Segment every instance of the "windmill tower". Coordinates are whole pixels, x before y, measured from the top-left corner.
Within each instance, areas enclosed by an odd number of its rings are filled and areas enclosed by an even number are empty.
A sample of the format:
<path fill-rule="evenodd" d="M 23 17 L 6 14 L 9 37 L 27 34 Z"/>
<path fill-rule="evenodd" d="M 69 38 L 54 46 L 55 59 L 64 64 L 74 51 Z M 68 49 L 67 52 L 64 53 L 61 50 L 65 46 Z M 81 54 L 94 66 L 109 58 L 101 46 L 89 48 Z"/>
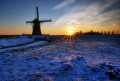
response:
<path fill-rule="evenodd" d="M 26 21 L 26 23 L 32 23 L 33 24 L 33 28 L 32 35 L 41 35 L 42 34 L 41 31 L 41 25 L 45 22 L 49 22 L 53 21 L 49 19 L 47 20 L 39 20 L 39 14 L 38 7 L 36 7 L 36 9 L 37 17 L 32 21 Z"/>

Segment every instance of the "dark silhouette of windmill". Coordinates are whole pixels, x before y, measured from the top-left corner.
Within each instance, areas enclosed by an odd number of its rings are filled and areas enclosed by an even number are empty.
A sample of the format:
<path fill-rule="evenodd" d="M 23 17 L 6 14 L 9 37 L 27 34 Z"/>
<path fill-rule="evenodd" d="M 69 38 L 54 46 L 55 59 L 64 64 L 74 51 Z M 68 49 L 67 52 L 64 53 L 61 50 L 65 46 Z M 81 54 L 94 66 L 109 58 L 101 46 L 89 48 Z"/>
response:
<path fill-rule="evenodd" d="M 45 22 L 51 22 L 52 20 L 51 19 L 45 20 L 39 20 L 39 14 L 38 7 L 36 7 L 37 17 L 32 21 L 26 21 L 26 23 L 32 23 L 33 24 L 33 28 L 32 35 L 41 35 L 42 34 L 41 31 L 41 25 Z"/>

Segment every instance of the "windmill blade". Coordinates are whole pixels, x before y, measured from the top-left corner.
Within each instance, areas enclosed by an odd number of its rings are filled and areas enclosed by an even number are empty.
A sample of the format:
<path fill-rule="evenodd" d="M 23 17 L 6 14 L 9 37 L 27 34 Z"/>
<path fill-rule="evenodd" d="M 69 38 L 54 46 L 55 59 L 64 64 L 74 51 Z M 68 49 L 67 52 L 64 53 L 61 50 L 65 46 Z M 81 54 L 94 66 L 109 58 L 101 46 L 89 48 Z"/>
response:
<path fill-rule="evenodd" d="M 33 23 L 33 21 L 26 21 L 26 23 Z"/>
<path fill-rule="evenodd" d="M 36 10 L 37 18 L 39 21 L 39 14 L 38 7 L 36 7 Z"/>
<path fill-rule="evenodd" d="M 42 20 L 39 21 L 41 22 L 51 22 L 53 20 L 49 19 L 48 20 L 46 19 Z"/>

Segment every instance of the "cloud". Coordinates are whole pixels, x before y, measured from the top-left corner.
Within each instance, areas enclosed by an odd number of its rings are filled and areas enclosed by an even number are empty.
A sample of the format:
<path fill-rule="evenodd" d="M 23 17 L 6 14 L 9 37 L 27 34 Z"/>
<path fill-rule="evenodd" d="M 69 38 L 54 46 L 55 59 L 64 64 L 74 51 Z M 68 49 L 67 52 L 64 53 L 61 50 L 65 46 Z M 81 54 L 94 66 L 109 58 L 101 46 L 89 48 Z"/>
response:
<path fill-rule="evenodd" d="M 117 10 L 109 11 L 105 13 L 99 15 L 94 18 L 96 20 L 92 20 L 92 22 L 94 22 L 96 24 L 100 23 L 100 24 L 109 22 L 110 23 L 114 21 L 116 21 L 117 22 L 120 17 L 119 12 L 120 14 L 120 10 L 119 9 Z"/>
<path fill-rule="evenodd" d="M 55 6 L 52 10 L 56 10 L 68 5 L 74 3 L 76 1 L 74 0 L 64 0 L 64 1 Z"/>
<path fill-rule="evenodd" d="M 120 17 L 118 16 L 120 12 L 118 11 L 120 10 L 109 11 L 111 12 L 102 13 L 104 9 L 105 9 L 110 6 L 117 1 L 119 0 L 99 0 L 95 2 L 90 5 L 85 7 L 79 6 L 76 7 L 76 6 L 69 10 L 72 10 L 64 14 L 56 20 L 55 24 L 60 25 L 68 26 L 69 25 L 75 26 L 86 25 L 86 24 L 91 25 L 101 23 L 102 21 L 106 21 L 116 17 Z"/>

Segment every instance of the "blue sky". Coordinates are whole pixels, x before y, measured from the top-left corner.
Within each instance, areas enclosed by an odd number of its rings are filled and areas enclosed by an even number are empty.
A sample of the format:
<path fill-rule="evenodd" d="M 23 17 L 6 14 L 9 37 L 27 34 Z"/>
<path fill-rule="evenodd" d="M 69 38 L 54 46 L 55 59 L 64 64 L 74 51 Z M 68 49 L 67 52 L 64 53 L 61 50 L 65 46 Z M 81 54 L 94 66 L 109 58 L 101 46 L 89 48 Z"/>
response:
<path fill-rule="evenodd" d="M 84 31 L 88 31 L 92 29 L 98 31 L 105 31 L 103 30 L 110 31 L 114 30 L 116 31 L 120 31 L 120 23 L 119 25 L 120 19 L 120 0 L 0 0 L 0 34 L 13 34 L 13 30 L 15 27 L 16 33 L 17 34 L 28 33 L 30 34 L 32 30 L 32 29 L 31 25 L 24 23 L 28 20 L 33 20 L 35 17 L 35 7 L 37 6 L 39 7 L 39 11 L 40 19 L 52 18 L 50 19 L 54 20 L 50 23 L 45 23 L 42 27 L 42 31 L 45 35 L 45 33 L 52 34 L 67 34 L 64 32 L 66 32 L 68 28 L 73 28 L 75 31 L 80 30 Z"/>

